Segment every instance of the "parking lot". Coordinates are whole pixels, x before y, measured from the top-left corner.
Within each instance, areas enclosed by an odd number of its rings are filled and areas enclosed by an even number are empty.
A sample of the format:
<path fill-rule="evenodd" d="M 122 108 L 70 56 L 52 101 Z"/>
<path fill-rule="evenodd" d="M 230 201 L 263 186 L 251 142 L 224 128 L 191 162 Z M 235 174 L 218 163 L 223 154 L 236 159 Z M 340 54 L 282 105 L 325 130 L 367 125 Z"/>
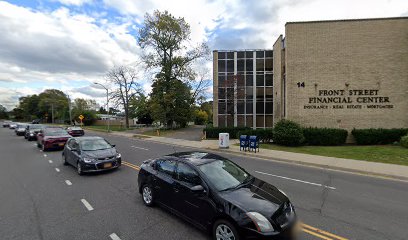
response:
<path fill-rule="evenodd" d="M 179 151 L 190 151 L 190 149 L 156 143 L 148 140 L 134 139 L 87 132 L 86 135 L 98 135 L 104 137 L 117 147 L 122 156 L 122 166 L 116 170 L 79 176 L 74 167 L 62 165 L 61 151 L 51 151 L 43 152 L 37 148 L 35 141 L 30 142 L 16 135 L 12 130 L 0 128 L 0 151 L 1 155 L 0 182 L 1 196 L 0 219 L 0 239 L 164 239 L 210 239 L 210 236 L 172 214 L 158 207 L 150 208 L 144 206 L 137 188 L 138 170 L 143 161 Z M 221 154 L 245 168 L 252 174 L 276 186 L 287 194 L 295 206 L 299 218 L 302 222 L 302 229 L 300 239 L 372 239 L 406 239 L 408 208 L 406 202 L 408 198 L 408 182 L 398 181 L 288 164 L 228 154 Z"/>

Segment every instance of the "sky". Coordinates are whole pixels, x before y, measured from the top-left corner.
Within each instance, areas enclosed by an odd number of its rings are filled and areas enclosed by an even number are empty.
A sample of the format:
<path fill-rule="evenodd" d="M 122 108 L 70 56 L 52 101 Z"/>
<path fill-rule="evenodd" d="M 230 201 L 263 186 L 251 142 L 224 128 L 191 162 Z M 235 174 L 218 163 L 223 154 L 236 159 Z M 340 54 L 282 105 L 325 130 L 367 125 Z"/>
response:
<path fill-rule="evenodd" d="M 53 88 L 60 89 L 74 98 L 96 99 L 101 105 L 105 104 L 105 91 L 93 82 L 105 83 L 104 76 L 109 69 L 118 65 L 131 65 L 140 60 L 142 51 L 137 43 L 138 28 L 142 25 L 145 14 L 150 13 L 157 9 L 162 11 L 166 10 L 178 17 L 184 17 L 191 27 L 191 38 L 189 44 L 193 45 L 206 41 L 211 49 L 270 49 L 279 35 L 284 33 L 285 22 L 302 21 L 408 16 L 408 0 L 26 0 L 4 1 L 0 0 L 0 104 L 11 110 L 17 105 L 19 97 L 32 94 L 38 94 L 46 89 Z M 140 78 L 140 84 L 147 94 L 151 89 L 151 79 L 143 72 Z M 205 65 L 210 78 L 212 75 L 211 62 Z"/>

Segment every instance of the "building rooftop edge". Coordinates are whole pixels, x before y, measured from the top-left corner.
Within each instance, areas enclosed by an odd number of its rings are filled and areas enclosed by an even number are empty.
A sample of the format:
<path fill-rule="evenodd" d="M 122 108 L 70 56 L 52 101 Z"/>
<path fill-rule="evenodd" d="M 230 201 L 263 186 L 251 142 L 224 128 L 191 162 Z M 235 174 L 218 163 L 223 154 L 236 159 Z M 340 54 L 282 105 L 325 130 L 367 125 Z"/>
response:
<path fill-rule="evenodd" d="M 312 23 L 316 23 L 335 22 L 339 22 L 358 21 L 367 21 L 386 20 L 394 20 L 407 19 L 408 21 L 408 16 L 401 16 L 399 17 L 378 18 L 369 18 L 351 19 L 342 19 L 326 20 L 322 20 L 304 21 L 286 22 L 285 26 L 289 24 L 295 24 Z"/>

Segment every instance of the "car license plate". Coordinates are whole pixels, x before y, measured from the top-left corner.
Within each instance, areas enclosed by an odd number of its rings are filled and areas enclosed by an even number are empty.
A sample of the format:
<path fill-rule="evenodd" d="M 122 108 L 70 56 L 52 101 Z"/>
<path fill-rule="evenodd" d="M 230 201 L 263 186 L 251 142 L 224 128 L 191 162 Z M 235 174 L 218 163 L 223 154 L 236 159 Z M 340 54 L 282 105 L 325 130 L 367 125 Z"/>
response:
<path fill-rule="evenodd" d="M 59 146 L 64 146 L 64 143 L 59 143 Z"/>
<path fill-rule="evenodd" d="M 112 167 L 112 163 L 106 163 L 102 166 L 105 168 L 111 168 Z"/>

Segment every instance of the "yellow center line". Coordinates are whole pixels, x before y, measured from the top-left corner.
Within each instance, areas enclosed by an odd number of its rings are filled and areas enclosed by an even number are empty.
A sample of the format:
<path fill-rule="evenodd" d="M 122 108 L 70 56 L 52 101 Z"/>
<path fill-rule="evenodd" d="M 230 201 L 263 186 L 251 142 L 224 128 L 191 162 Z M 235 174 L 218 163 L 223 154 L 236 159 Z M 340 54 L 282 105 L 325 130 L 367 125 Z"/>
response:
<path fill-rule="evenodd" d="M 347 239 L 328 232 L 311 226 L 303 223 L 301 223 L 302 231 L 309 234 L 317 237 L 324 240 L 349 240 Z M 140 167 L 134 164 L 124 161 L 122 161 L 122 164 L 138 171 L 140 170 Z"/>
<path fill-rule="evenodd" d="M 306 228 L 309 230 L 311 230 L 317 232 L 318 234 L 322 234 L 327 236 L 330 237 L 331 237 L 337 240 L 347 240 L 349 239 L 333 234 L 328 232 L 311 226 L 303 223 L 302 222 L 301 227 Z"/>
<path fill-rule="evenodd" d="M 325 240 L 334 240 L 331 238 L 329 238 L 314 232 L 310 231 L 306 229 L 302 228 L 302 231 L 307 233 L 309 234 Z"/>
<path fill-rule="evenodd" d="M 129 167 L 134 169 L 138 171 L 140 170 L 140 167 L 138 166 L 125 161 L 122 161 L 122 164 Z"/>

